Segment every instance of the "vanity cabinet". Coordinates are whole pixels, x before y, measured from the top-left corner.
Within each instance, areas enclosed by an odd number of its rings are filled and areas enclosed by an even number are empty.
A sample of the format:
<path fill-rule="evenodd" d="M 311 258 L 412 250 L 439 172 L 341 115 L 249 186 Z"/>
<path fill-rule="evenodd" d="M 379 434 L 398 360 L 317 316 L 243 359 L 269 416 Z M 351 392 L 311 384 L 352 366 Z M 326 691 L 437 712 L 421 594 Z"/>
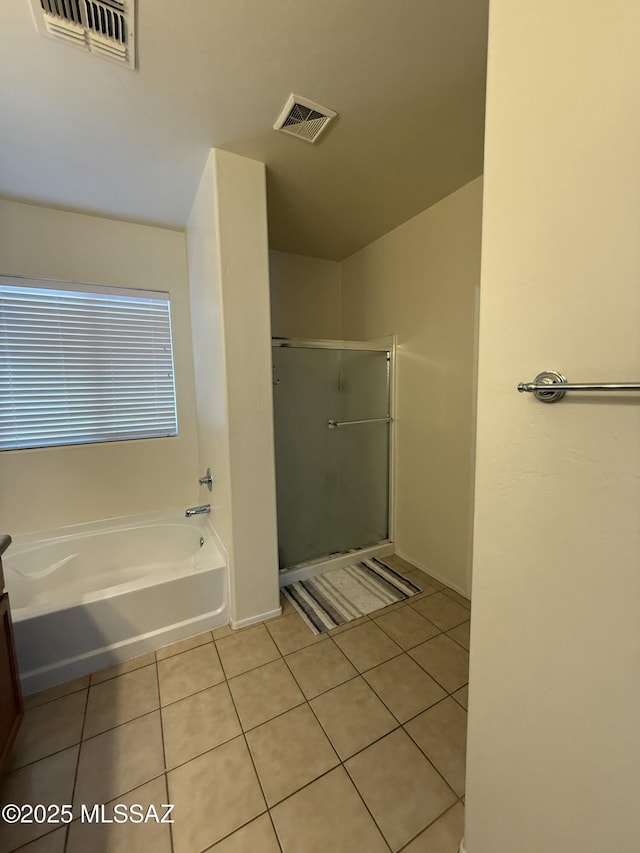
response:
<path fill-rule="evenodd" d="M 0 778 L 7 769 L 9 754 L 24 714 L 24 708 L 19 678 L 9 603 L 9 595 L 4 589 L 4 575 L 2 569 L 2 556 L 11 543 L 11 538 L 6 535 L 0 535 Z"/>

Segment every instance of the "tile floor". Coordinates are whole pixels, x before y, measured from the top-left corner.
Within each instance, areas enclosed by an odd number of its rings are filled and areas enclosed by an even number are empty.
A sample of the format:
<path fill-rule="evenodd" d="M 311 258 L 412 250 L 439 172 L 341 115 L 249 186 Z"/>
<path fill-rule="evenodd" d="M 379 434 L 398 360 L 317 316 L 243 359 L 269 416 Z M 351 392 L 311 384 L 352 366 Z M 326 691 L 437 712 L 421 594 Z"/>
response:
<path fill-rule="evenodd" d="M 1 803 L 73 804 L 74 822 L 57 828 L 37 823 L 0 826 L 0 853 L 94 853 L 280 853 L 457 853 L 462 834 L 470 603 L 396 556 L 391 562 L 423 588 L 421 595 L 315 637 L 287 601 L 280 618 L 236 632 L 224 627 L 27 698 L 24 724 L 14 750 L 12 767 L 0 790 Z M 174 823 L 90 823 L 81 819 L 81 805 L 105 804 L 106 818 L 115 803 L 155 805 L 161 817 L 163 803 L 172 803 Z"/>

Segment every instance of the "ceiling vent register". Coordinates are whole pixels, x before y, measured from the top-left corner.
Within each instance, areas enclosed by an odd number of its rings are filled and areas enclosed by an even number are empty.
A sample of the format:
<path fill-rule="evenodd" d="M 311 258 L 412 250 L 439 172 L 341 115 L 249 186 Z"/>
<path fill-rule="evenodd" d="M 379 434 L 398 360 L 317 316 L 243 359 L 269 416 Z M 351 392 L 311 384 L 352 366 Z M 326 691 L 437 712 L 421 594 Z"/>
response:
<path fill-rule="evenodd" d="M 336 112 L 292 93 L 274 125 L 274 129 L 297 137 L 311 143 L 316 142 L 332 120 L 337 116 Z"/>
<path fill-rule="evenodd" d="M 135 0 L 30 0 L 37 28 L 42 34 L 135 70 Z"/>

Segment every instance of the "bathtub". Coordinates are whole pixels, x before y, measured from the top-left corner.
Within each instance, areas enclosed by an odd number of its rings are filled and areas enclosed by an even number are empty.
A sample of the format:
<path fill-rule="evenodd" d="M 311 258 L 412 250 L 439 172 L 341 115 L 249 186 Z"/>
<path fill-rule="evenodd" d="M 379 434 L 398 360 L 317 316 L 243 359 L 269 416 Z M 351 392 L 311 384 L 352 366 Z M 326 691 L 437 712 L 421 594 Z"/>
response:
<path fill-rule="evenodd" d="M 227 559 L 207 515 L 184 518 L 184 509 L 165 512 L 76 525 L 54 531 L 16 536 L 3 561 L 6 586 L 9 593 L 19 668 L 24 693 L 28 694 L 136 656 L 184 638 L 228 623 L 228 582 Z"/>

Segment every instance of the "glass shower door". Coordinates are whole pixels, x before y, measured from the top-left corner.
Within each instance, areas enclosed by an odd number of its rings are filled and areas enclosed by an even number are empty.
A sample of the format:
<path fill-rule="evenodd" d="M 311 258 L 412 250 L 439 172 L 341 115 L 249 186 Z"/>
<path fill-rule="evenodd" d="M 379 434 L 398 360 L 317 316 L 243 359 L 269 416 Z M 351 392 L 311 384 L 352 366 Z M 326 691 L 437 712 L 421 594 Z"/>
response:
<path fill-rule="evenodd" d="M 275 445 L 280 568 L 288 568 L 307 561 L 358 548 L 388 538 L 389 434 L 389 358 L 386 351 L 316 347 L 273 346 Z"/>
<path fill-rule="evenodd" d="M 334 403 L 338 415 L 336 427 L 331 430 L 332 451 L 338 466 L 339 541 L 337 551 L 346 551 L 374 543 L 388 538 L 389 497 L 389 442 L 390 438 L 389 359 L 387 352 L 377 351 L 344 350 L 340 353 L 339 364 L 338 391 Z"/>

